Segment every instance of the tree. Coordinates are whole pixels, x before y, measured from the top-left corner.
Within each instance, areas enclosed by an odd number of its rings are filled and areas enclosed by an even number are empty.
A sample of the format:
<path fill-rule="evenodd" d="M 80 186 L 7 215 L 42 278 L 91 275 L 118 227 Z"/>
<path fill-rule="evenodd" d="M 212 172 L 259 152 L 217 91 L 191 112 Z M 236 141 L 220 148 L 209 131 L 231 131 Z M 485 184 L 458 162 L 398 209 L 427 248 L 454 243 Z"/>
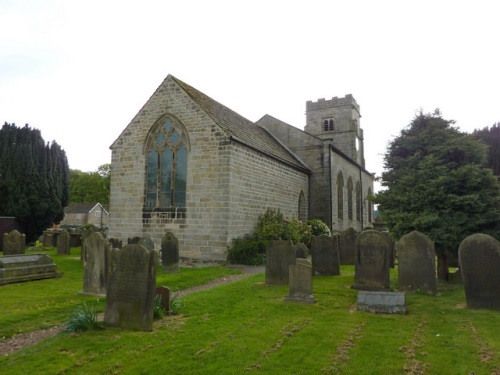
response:
<path fill-rule="evenodd" d="M 34 240 L 48 227 L 61 221 L 64 215 L 63 208 L 67 205 L 69 197 L 68 184 L 69 169 L 65 152 L 55 141 L 49 144 L 44 141 L 39 130 L 33 129 L 26 125 L 22 128 L 18 128 L 13 124 L 5 123 L 0 130 L 0 216 L 13 216 L 24 223 L 26 236 L 29 242 Z"/>
<path fill-rule="evenodd" d="M 104 164 L 99 166 L 97 171 L 93 172 L 83 172 L 79 170 L 70 170 L 70 202 L 98 202 L 102 204 L 109 204 L 110 184 L 110 174 L 111 168 L 110 164 Z"/>
<path fill-rule="evenodd" d="M 447 277 L 446 259 L 443 254 L 446 249 L 456 253 L 459 244 L 468 235 L 479 232 L 487 233 L 498 236 L 500 229 L 500 186 L 491 170 L 485 167 L 487 152 L 487 147 L 473 137 L 459 131 L 452 126 L 454 122 L 442 118 L 437 109 L 433 114 L 424 114 L 420 112 L 400 135 L 389 144 L 384 160 L 384 171 L 381 177 L 381 183 L 386 189 L 376 194 L 374 200 L 379 206 L 382 218 L 392 236 L 397 239 L 410 231 L 417 230 L 428 235 L 435 243 L 439 262 L 438 269 L 443 270 L 442 278 Z"/>
<path fill-rule="evenodd" d="M 500 123 L 496 123 L 490 128 L 486 127 L 481 130 L 477 130 L 477 129 L 473 132 L 473 136 L 480 140 L 481 140 L 489 146 L 488 156 L 488 160 L 487 164 L 489 168 L 491 168 L 496 176 L 500 176 Z"/>

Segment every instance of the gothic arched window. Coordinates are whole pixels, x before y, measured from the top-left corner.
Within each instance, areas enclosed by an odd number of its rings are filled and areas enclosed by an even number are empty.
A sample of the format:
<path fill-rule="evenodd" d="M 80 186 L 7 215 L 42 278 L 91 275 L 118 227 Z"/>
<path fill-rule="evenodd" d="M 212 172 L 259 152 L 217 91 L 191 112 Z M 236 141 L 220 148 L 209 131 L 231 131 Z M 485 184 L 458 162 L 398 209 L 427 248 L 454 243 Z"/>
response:
<path fill-rule="evenodd" d="M 368 217 L 368 223 L 371 223 L 372 221 L 372 216 L 373 206 L 371 201 L 372 191 L 370 187 L 368 190 L 368 199 L 367 203 Z"/>
<path fill-rule="evenodd" d="M 353 185 L 352 178 L 350 177 L 348 178 L 347 187 L 347 192 L 348 198 L 347 196 L 348 210 L 348 219 L 351 220 L 353 219 Z"/>
<path fill-rule="evenodd" d="M 344 185 L 342 172 L 339 172 L 338 176 L 337 177 L 337 201 L 338 207 L 337 205 L 338 211 L 338 217 L 339 219 L 343 219 L 344 202 L 343 201 L 344 197 L 343 196 L 343 189 Z"/>
<path fill-rule="evenodd" d="M 356 184 L 356 194 L 355 201 L 356 215 L 356 219 L 357 221 L 361 221 L 361 189 L 360 184 L 358 181 Z"/>
<path fill-rule="evenodd" d="M 188 135 L 183 125 L 171 116 L 164 116 L 153 126 L 147 139 L 145 151 L 146 157 L 146 191 L 145 208 L 163 210 L 186 207 L 186 194 L 187 162 L 189 146 Z"/>

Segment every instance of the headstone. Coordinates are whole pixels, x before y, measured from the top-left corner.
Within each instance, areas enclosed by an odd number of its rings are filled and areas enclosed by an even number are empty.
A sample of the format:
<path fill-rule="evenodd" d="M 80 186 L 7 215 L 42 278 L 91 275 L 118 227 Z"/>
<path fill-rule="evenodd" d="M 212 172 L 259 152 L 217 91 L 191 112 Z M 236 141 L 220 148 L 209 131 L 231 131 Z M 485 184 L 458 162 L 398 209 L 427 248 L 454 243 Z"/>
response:
<path fill-rule="evenodd" d="M 52 258 L 45 254 L 21 254 L 19 255 L 12 255 L 0 257 L 0 285 L 5 284 L 19 282 L 42 279 L 58 277 L 62 276 L 62 273 L 57 273 L 57 265 L 53 263 Z"/>
<path fill-rule="evenodd" d="M 145 236 L 140 238 L 137 244 L 144 246 L 145 248 L 149 250 L 153 250 L 154 248 L 154 243 L 149 236 Z"/>
<path fill-rule="evenodd" d="M 82 294 L 102 296 L 106 294 L 107 272 L 107 263 L 111 247 L 109 243 L 100 232 L 94 232 L 91 236 L 87 238 L 84 244 L 83 273 L 83 289 Z"/>
<path fill-rule="evenodd" d="M 421 291 L 426 293 L 435 294 L 437 291 L 437 282 L 435 262 L 435 254 L 434 243 L 429 237 L 422 233 L 417 231 L 413 231 L 405 235 L 397 242 L 398 262 L 398 278 L 399 290 L 406 291 Z"/>
<path fill-rule="evenodd" d="M 25 234 L 21 234 L 18 230 L 12 230 L 12 231 L 3 235 L 3 255 L 11 255 L 24 254 L 26 245 L 26 238 Z"/>
<path fill-rule="evenodd" d="M 156 288 L 156 296 L 161 298 L 161 305 L 167 313 L 171 311 L 171 293 L 170 288 L 169 288 L 165 286 L 161 286 Z"/>
<path fill-rule="evenodd" d="M 389 289 L 390 284 L 389 273 L 389 256 L 390 246 L 385 236 L 379 232 L 374 230 L 367 230 L 360 233 L 356 239 L 355 248 L 356 252 L 355 275 L 355 282 L 352 286 L 353 289 L 373 291 L 378 290 L 384 290 Z"/>
<path fill-rule="evenodd" d="M 341 265 L 355 265 L 355 240 L 359 233 L 353 228 L 350 228 L 345 231 L 340 233 L 339 244 L 339 256 Z"/>
<path fill-rule="evenodd" d="M 389 254 L 389 264 L 390 268 L 395 268 L 396 248 L 396 244 L 395 242 L 387 231 L 380 231 L 381 234 L 385 236 L 388 242 L 390 247 Z"/>
<path fill-rule="evenodd" d="M 108 274 L 105 319 L 107 325 L 134 330 L 151 331 L 153 322 L 157 256 L 155 252 L 147 250 L 142 245 L 127 245 L 121 249 L 111 249 L 109 258 L 110 262 Z"/>
<path fill-rule="evenodd" d="M 56 232 L 52 230 L 48 230 L 43 232 L 43 246 L 48 247 L 55 247 L 56 245 Z"/>
<path fill-rule="evenodd" d="M 266 284 L 273 285 L 289 285 L 289 267 L 296 264 L 296 248 L 291 241 L 276 240 L 270 242 L 266 249 L 266 261 L 265 276 Z"/>
<path fill-rule="evenodd" d="M 127 239 L 127 243 L 130 244 L 138 244 L 141 238 L 142 237 L 134 236 L 136 237 L 129 238 Z"/>
<path fill-rule="evenodd" d="M 70 234 L 66 231 L 63 230 L 57 237 L 57 254 L 60 255 L 70 255 Z"/>
<path fill-rule="evenodd" d="M 337 235 L 330 236 L 326 235 L 312 237 L 311 246 L 311 253 L 313 272 L 314 275 L 340 275 L 339 250 L 339 236 Z"/>
<path fill-rule="evenodd" d="M 473 234 L 462 241 L 459 247 L 459 260 L 467 303 L 468 307 L 475 308 L 500 309 L 500 242 L 488 235 L 484 234 Z"/>
<path fill-rule="evenodd" d="M 86 228 L 82 228 L 80 232 L 81 240 L 81 260 L 83 260 L 85 255 L 84 253 L 85 249 L 85 242 L 92 234 L 96 232 L 93 227 L 88 227 Z"/>
<path fill-rule="evenodd" d="M 109 241 L 112 247 L 113 248 L 115 248 L 119 249 L 123 247 L 123 244 L 121 240 L 114 238 L 110 238 Z"/>
<path fill-rule="evenodd" d="M 161 244 L 161 249 L 162 265 L 165 273 L 179 273 L 179 247 L 178 240 L 172 232 L 166 232 L 162 239 Z"/>
<path fill-rule="evenodd" d="M 395 314 L 406 314 L 406 307 L 405 294 L 400 292 L 365 291 L 358 292 L 357 305 L 358 310 L 372 313 Z"/>
<path fill-rule="evenodd" d="M 296 258 L 307 259 L 309 254 L 309 250 L 307 246 L 303 243 L 298 243 L 296 246 L 297 249 Z"/>
<path fill-rule="evenodd" d="M 285 300 L 309 303 L 314 303 L 315 301 L 312 288 L 312 269 L 311 262 L 305 259 L 297 258 L 296 261 L 296 265 L 289 265 L 289 295 L 285 297 Z"/>

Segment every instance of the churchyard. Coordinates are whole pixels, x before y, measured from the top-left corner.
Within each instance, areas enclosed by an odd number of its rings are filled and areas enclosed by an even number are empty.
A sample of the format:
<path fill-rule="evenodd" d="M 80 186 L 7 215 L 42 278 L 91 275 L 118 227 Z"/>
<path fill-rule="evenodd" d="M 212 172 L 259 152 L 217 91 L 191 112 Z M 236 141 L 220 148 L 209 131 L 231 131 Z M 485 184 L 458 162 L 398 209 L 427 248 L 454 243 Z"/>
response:
<path fill-rule="evenodd" d="M 401 276 L 397 268 L 391 268 L 391 259 L 379 257 L 360 241 L 358 247 L 362 264 L 344 264 L 349 256 L 325 258 L 321 251 L 323 240 L 313 244 L 313 259 L 324 259 L 325 268 L 318 268 L 310 278 L 314 267 L 306 260 L 297 261 L 295 266 L 286 245 L 279 244 L 277 253 L 268 257 L 267 270 L 186 294 L 174 300 L 177 313 L 152 321 L 152 330 L 130 330 L 107 323 L 103 329 L 74 333 L 62 331 L 33 345 L 24 345 L 18 350 L 0 357 L 1 374 L 43 373 L 94 374 L 110 373 L 235 374 L 250 373 L 287 374 L 500 374 L 500 311 L 496 309 L 473 309 L 468 307 L 463 284 L 440 282 L 430 285 L 426 280 L 414 279 L 411 272 Z M 89 263 L 89 254 L 81 254 L 81 247 L 72 247 L 68 253 L 53 247 L 42 250 L 28 250 L 29 254 L 47 253 L 63 275 L 59 277 L 0 286 L 0 346 L 16 335 L 35 332 L 56 326 L 64 327 L 71 313 L 85 302 L 103 313 L 106 307 L 106 297 L 79 293 L 86 288 L 95 288 L 91 282 L 87 287 L 83 258 Z M 224 278 L 228 279 L 242 271 L 227 267 L 184 264 L 170 273 L 171 265 L 155 259 L 155 286 L 167 286 L 175 293 Z M 358 294 L 372 287 L 372 278 L 389 291 L 405 289 L 406 314 L 378 314 L 358 310 Z M 392 251 L 374 232 L 365 236 L 372 243 L 378 241 L 384 253 Z M 416 233 L 405 240 L 409 247 L 427 242 Z M 421 262 L 420 269 L 432 253 L 427 248 L 423 258 L 410 261 Z M 377 271 L 362 272 L 368 261 L 375 265 Z M 289 275 L 279 259 L 291 266 Z M 402 265 L 408 267 L 408 259 L 402 258 Z M 301 250 L 294 248 L 295 255 Z M 418 289 L 411 285 L 419 283 Z"/>

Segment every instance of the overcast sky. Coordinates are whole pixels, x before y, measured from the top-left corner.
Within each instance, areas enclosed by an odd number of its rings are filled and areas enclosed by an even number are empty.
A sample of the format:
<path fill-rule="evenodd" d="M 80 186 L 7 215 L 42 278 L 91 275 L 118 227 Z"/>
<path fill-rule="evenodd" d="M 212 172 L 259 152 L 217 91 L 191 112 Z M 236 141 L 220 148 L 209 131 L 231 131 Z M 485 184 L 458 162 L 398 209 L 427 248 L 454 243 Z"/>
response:
<path fill-rule="evenodd" d="M 109 147 L 166 77 L 170 73 L 254 122 L 266 113 L 301 129 L 305 124 L 305 101 L 352 94 L 360 105 L 365 139 L 366 169 L 379 175 L 383 169 L 383 154 L 389 141 L 408 125 L 417 111 L 431 112 L 439 107 L 445 119 L 454 119 L 462 132 L 487 127 L 500 121 L 500 2 L 479 0 L 360 1 L 202 0 L 127 1 L 103 0 L 0 0 L 0 121 L 39 128 L 45 141 L 55 140 L 66 152 L 71 170 L 93 171 L 111 159 Z"/>

